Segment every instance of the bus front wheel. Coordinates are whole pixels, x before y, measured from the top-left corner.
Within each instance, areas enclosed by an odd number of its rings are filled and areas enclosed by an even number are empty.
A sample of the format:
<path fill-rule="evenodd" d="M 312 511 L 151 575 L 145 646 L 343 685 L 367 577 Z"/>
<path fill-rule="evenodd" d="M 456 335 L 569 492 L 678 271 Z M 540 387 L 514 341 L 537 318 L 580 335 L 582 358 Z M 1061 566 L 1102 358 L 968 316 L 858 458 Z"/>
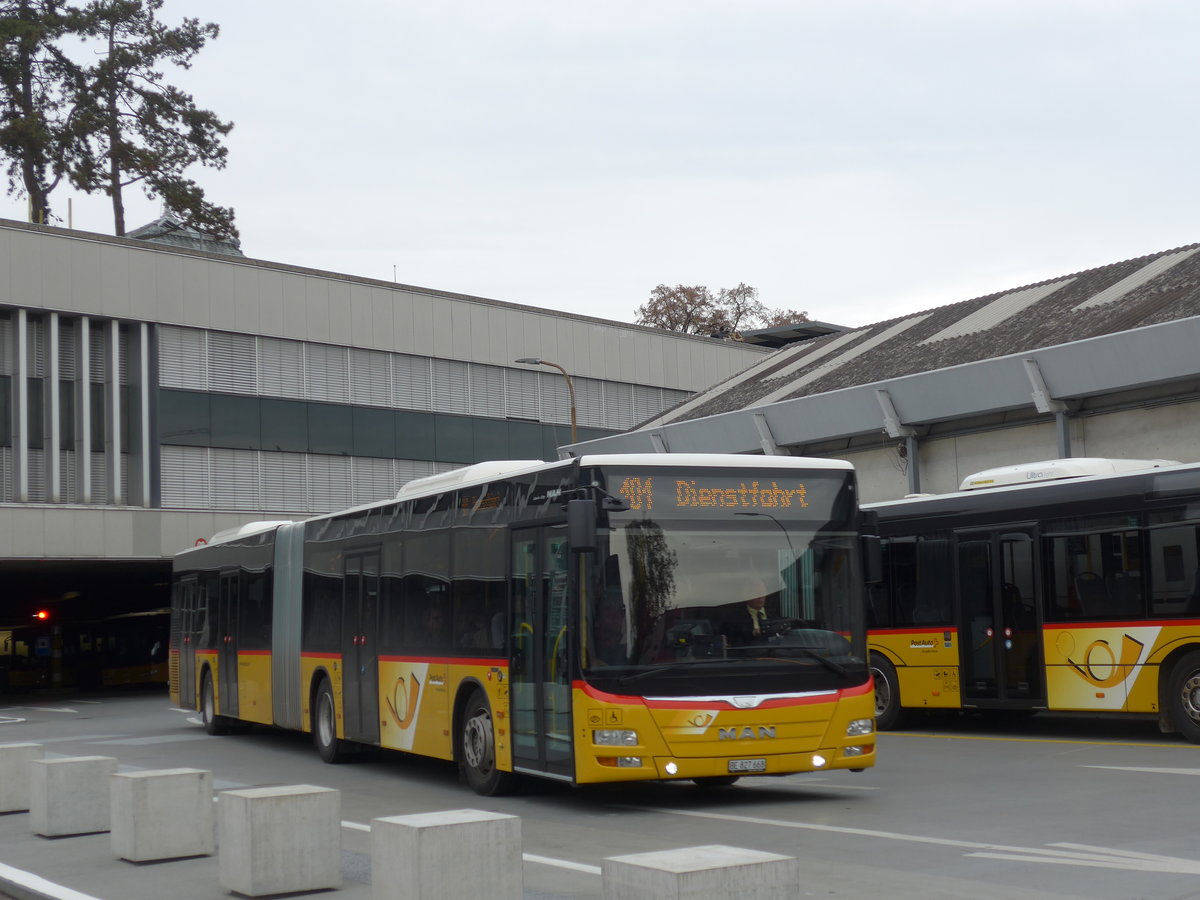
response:
<path fill-rule="evenodd" d="M 201 693 L 201 709 L 203 725 L 207 735 L 221 735 L 229 732 L 229 724 L 227 718 L 216 714 L 215 691 L 210 670 L 205 670 L 202 680 Z"/>
<path fill-rule="evenodd" d="M 1200 743 L 1200 650 L 1192 650 L 1179 659 L 1171 669 L 1168 678 L 1166 697 L 1166 711 L 1175 729 L 1191 743 Z"/>
<path fill-rule="evenodd" d="M 468 783 L 477 793 L 486 796 L 493 796 L 511 792 L 516 777 L 497 769 L 493 723 L 489 702 L 483 691 L 477 689 L 472 693 L 463 713 L 459 739 L 460 765 Z"/>
<path fill-rule="evenodd" d="M 900 693 L 896 669 L 891 662 L 880 654 L 871 654 L 871 670 L 874 680 L 876 727 L 880 730 L 889 730 L 901 727 L 910 715 L 900 704 Z"/>
<path fill-rule="evenodd" d="M 348 754 L 345 742 L 337 738 L 336 727 L 336 709 L 332 688 L 328 679 L 322 679 L 315 696 L 313 719 L 313 737 L 315 746 L 322 760 L 327 763 L 338 763 L 344 761 Z"/>

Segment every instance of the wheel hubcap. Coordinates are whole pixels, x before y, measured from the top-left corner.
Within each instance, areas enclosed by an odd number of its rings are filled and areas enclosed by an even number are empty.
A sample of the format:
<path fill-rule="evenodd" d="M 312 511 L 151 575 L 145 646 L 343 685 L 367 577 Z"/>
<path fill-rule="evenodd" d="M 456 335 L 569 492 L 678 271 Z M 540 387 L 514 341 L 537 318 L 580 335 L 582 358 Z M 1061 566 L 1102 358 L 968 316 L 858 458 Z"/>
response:
<path fill-rule="evenodd" d="M 887 709 L 890 702 L 890 685 L 879 670 L 872 670 L 875 683 L 875 712 L 877 717 L 882 715 Z"/>
<path fill-rule="evenodd" d="M 1181 699 L 1184 712 L 1192 721 L 1200 723 L 1200 670 L 1192 673 L 1184 682 L 1182 686 Z"/>
<path fill-rule="evenodd" d="M 463 750 L 465 760 L 470 767 L 481 772 L 490 771 L 492 758 L 490 716 L 485 712 L 480 711 L 468 719 L 464 728 Z"/>
<path fill-rule="evenodd" d="M 333 729 L 332 718 L 332 704 L 327 695 L 322 695 L 318 713 L 318 722 L 319 736 L 323 744 L 327 745 L 332 742 Z"/>

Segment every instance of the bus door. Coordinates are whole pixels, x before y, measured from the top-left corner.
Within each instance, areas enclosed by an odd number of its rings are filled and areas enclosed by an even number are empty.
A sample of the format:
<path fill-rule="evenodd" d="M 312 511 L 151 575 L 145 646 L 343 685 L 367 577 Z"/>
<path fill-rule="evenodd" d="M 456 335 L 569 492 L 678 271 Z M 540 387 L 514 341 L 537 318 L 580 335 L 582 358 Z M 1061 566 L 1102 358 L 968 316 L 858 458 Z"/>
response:
<path fill-rule="evenodd" d="M 237 716 L 239 712 L 238 689 L 238 636 L 240 571 L 224 572 L 219 577 L 219 591 L 217 617 L 218 629 L 217 653 L 219 712 L 225 716 Z"/>
<path fill-rule="evenodd" d="M 378 684 L 378 613 L 380 552 L 374 551 L 346 555 L 344 563 L 342 641 L 343 674 L 342 691 L 345 738 L 368 743 L 378 743 L 380 734 Z"/>
<path fill-rule="evenodd" d="M 995 706 L 1012 700 L 1016 706 L 1037 706 L 1044 698 L 1038 616 L 1041 609 L 1038 547 L 1034 528 L 1020 526 L 991 531 L 958 532 L 957 536 L 958 590 L 962 697 L 965 705 Z"/>
<path fill-rule="evenodd" d="M 571 714 L 571 650 L 568 624 L 570 559 L 565 529 L 542 528 L 514 530 L 512 549 L 512 614 L 510 678 L 510 707 L 514 769 L 574 778 Z"/>
<path fill-rule="evenodd" d="M 177 619 L 174 626 L 180 629 L 176 637 L 178 653 L 176 657 L 180 704 L 188 708 L 193 708 L 196 702 L 195 652 L 199 645 L 198 641 L 201 636 L 202 613 L 198 608 L 198 584 L 195 577 L 191 577 L 177 583 L 175 589 L 178 593 L 176 600 Z"/>

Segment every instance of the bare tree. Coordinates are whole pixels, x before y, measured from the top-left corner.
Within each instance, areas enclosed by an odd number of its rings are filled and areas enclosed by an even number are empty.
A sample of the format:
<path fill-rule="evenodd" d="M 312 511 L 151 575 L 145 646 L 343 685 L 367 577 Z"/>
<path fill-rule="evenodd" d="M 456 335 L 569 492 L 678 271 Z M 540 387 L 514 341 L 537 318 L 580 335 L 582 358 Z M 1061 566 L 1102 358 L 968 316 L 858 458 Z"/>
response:
<path fill-rule="evenodd" d="M 709 335 L 721 337 L 733 337 L 742 330 L 785 324 L 807 320 L 807 314 L 793 310 L 771 310 L 758 301 L 758 290 L 741 282 L 734 288 L 723 288 L 715 295 L 704 285 L 670 287 L 662 283 L 654 288 L 647 303 L 636 310 L 638 324 L 684 333 Z"/>

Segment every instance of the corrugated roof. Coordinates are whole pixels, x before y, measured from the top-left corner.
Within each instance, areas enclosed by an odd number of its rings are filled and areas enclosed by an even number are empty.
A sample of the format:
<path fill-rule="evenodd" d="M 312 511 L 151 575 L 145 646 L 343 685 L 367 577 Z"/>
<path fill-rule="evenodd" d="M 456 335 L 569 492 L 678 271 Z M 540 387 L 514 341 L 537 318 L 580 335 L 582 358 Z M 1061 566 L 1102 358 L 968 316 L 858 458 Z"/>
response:
<path fill-rule="evenodd" d="M 1093 308 L 1117 301 L 1133 290 L 1189 258 L 1197 252 L 1200 248 L 1193 248 L 1163 255 L 1112 285 L 1097 293 L 1087 300 L 1073 307 L 1076 311 Z"/>
<path fill-rule="evenodd" d="M 1060 289 L 1072 283 L 1074 278 L 1036 286 L 1004 294 L 930 337 L 923 340 L 921 344 L 930 344 L 990 329 L 1016 315 Z"/>
<path fill-rule="evenodd" d="M 745 372 L 692 398 L 686 405 L 644 424 L 643 428 L 762 406 L 783 399 L 817 394 L 1059 345 L 1107 334 L 1200 315 L 1200 244 L 1194 244 L 936 308 L 919 315 L 881 323 L 846 334 L 817 338 L 781 350 Z"/>
<path fill-rule="evenodd" d="M 754 402 L 750 406 L 758 406 L 777 401 L 784 398 L 835 369 L 870 351 L 927 319 L 930 314 L 925 314 L 900 321 L 876 335 L 850 347 L 844 352 L 820 365 L 809 369 L 796 379 L 787 379 L 785 384 Z M 856 332 L 847 338 L 864 333 Z M 833 347 L 836 341 L 827 346 Z"/>

